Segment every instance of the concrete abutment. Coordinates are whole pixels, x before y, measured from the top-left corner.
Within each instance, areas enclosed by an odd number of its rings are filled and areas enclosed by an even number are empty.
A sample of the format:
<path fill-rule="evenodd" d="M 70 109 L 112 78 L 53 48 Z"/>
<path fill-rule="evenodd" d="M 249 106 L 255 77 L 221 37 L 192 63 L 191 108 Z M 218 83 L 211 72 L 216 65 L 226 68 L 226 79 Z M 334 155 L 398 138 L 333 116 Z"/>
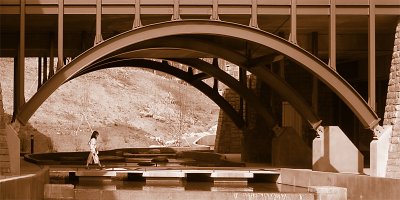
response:
<path fill-rule="evenodd" d="M 389 77 L 388 88 L 385 111 L 384 118 L 384 125 L 392 125 L 392 132 L 390 140 L 386 173 L 386 177 L 393 178 L 400 178 L 400 17 L 398 17 L 393 50 L 392 58 Z"/>

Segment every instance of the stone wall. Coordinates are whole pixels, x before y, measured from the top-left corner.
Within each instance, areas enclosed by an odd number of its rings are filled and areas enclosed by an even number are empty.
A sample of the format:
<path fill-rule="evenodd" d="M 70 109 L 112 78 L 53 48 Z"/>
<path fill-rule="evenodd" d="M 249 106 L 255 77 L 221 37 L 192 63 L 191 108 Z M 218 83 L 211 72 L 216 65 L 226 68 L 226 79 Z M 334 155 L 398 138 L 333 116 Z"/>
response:
<path fill-rule="evenodd" d="M 221 110 L 220 112 L 218 124 L 217 133 L 215 144 L 215 151 L 218 153 L 230 154 L 228 153 L 241 153 L 241 160 L 247 162 L 271 162 L 271 155 L 272 131 L 267 128 L 265 123 L 253 108 L 244 101 L 243 112 L 244 118 L 246 122 L 246 131 L 238 129 L 229 117 Z M 240 96 L 229 88 L 224 90 L 224 97 L 238 112 L 240 105 Z M 255 76 L 247 76 L 247 87 L 252 89 L 256 96 L 260 97 L 260 82 L 258 82 Z"/>
<path fill-rule="evenodd" d="M 384 125 L 392 125 L 393 127 L 392 134 L 390 142 L 391 142 L 389 149 L 389 156 L 386 176 L 392 178 L 400 178 L 400 16 L 398 19 L 398 25 L 397 23 L 395 38 L 391 65 L 389 78 L 388 89 L 384 118 Z"/>
<path fill-rule="evenodd" d="M 236 127 L 232 120 L 221 110 L 220 110 L 217 129 L 217 134 L 215 144 L 215 151 L 219 153 L 240 153 L 242 148 L 242 139 L 243 131 Z M 240 96 L 230 89 L 225 89 L 223 97 L 238 111 L 240 104 Z"/>
<path fill-rule="evenodd" d="M 2 90 L 1 83 L 0 84 L 0 130 L 5 128 L 5 116 L 3 104 Z"/>

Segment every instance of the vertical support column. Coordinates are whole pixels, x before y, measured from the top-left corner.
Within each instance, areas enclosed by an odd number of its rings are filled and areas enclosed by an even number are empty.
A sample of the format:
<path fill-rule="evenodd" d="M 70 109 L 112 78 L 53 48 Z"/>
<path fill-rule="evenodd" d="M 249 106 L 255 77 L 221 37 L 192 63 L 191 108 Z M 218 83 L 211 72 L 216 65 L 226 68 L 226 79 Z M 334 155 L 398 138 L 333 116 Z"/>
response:
<path fill-rule="evenodd" d="M 318 79 L 314 76 L 313 75 L 312 92 L 312 107 L 315 113 L 318 113 Z M 318 57 L 318 32 L 312 32 L 312 53 L 316 56 Z"/>
<path fill-rule="evenodd" d="M 48 72 L 47 67 L 48 69 L 47 61 L 47 57 L 43 57 L 43 80 L 42 84 L 43 84 L 47 81 L 48 77 Z"/>
<path fill-rule="evenodd" d="M 336 0 L 331 0 L 330 5 L 330 16 L 329 35 L 329 65 L 331 68 L 336 70 Z"/>
<path fill-rule="evenodd" d="M 174 2 L 173 15 L 171 20 L 173 21 L 176 20 L 181 20 L 180 15 L 179 7 L 180 1 L 178 0 L 174 0 Z"/>
<path fill-rule="evenodd" d="M 41 87 L 42 83 L 42 61 L 41 57 L 38 57 L 38 85 L 37 89 L 39 89 Z"/>
<path fill-rule="evenodd" d="M 24 105 L 25 101 L 24 91 L 25 69 L 25 0 L 20 0 L 20 33 L 18 51 L 17 55 L 14 59 L 14 97 L 13 116 L 13 120 L 11 121 L 15 121 L 15 117 L 18 113 L 21 107 Z"/>
<path fill-rule="evenodd" d="M 219 20 L 218 9 L 218 0 L 213 0 L 212 10 L 212 14 L 210 19 L 213 20 Z"/>
<path fill-rule="evenodd" d="M 291 31 L 289 41 L 295 44 L 297 44 L 297 8 L 297 0 L 291 0 Z"/>
<path fill-rule="evenodd" d="M 257 11 L 257 0 L 252 0 L 251 18 L 250 21 L 250 27 L 257 28 L 258 28 L 258 24 L 257 17 L 258 16 Z"/>
<path fill-rule="evenodd" d="M 140 15 L 140 0 L 135 0 L 135 15 L 134 19 L 133 28 L 136 28 L 142 26 Z"/>
<path fill-rule="evenodd" d="M 213 90 L 216 92 L 218 92 L 219 87 L 218 85 L 218 81 L 214 76 L 213 83 Z M 217 68 L 219 68 L 218 59 L 219 58 L 213 58 L 212 65 Z"/>
<path fill-rule="evenodd" d="M 241 84 L 246 87 L 247 87 L 247 86 L 246 82 L 247 84 L 246 70 L 244 68 L 240 67 L 239 68 L 239 80 L 240 84 Z M 239 104 L 240 102 L 239 107 L 240 105 L 239 109 L 239 113 L 241 118 L 244 118 L 244 101 L 242 97 L 240 95 Z"/>
<path fill-rule="evenodd" d="M 368 44 L 369 48 L 368 49 L 368 58 L 369 56 L 368 63 L 369 61 L 368 70 L 368 103 L 371 108 L 375 111 L 376 109 L 376 57 L 375 52 L 376 48 L 375 39 L 375 2 L 374 0 L 370 0 L 369 17 L 369 25 Z"/>
<path fill-rule="evenodd" d="M 97 0 L 96 3 L 96 34 L 95 38 L 94 45 L 96 45 L 101 42 L 103 41 L 102 35 L 101 32 L 101 24 L 102 8 L 102 0 Z"/>
<path fill-rule="evenodd" d="M 57 67 L 57 71 L 61 69 L 64 65 L 63 58 L 64 58 L 63 51 L 63 26 L 64 8 L 64 0 L 59 0 L 58 3 L 58 58 Z"/>
<path fill-rule="evenodd" d="M 49 65 L 49 78 L 51 78 L 54 74 L 54 33 L 50 33 L 50 54 L 49 52 L 50 56 L 49 61 L 50 62 Z"/>

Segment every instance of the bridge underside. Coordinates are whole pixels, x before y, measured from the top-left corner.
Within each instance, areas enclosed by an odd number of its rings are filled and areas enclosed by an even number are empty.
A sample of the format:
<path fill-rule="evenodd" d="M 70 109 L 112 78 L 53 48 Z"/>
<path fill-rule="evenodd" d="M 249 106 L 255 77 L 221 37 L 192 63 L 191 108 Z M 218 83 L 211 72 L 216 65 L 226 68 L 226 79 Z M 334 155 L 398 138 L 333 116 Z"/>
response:
<path fill-rule="evenodd" d="M 14 13 L 8 9 L 1 16 L 0 57 L 15 57 L 16 84 L 14 118 L 25 124 L 48 97 L 64 83 L 87 73 L 106 68 L 125 66 L 149 68 L 163 71 L 188 82 L 208 96 L 220 106 L 238 128 L 246 132 L 249 127 L 249 120 L 245 117 L 243 109 L 235 110 L 231 104 L 218 93 L 218 82 L 221 82 L 240 95 L 242 107 L 244 102 L 257 112 L 257 119 L 267 131 L 258 131 L 279 134 L 279 127 L 293 124 L 285 122 L 284 106 L 287 101 L 301 117 L 298 123 L 309 127 L 297 129 L 302 137 L 310 142 L 323 125 L 336 125 L 342 127 L 357 147 L 365 146 L 372 138 L 372 133 L 379 125 L 379 117 L 383 116 L 385 101 L 379 94 L 386 94 L 387 81 L 397 16 L 392 13 L 376 15 L 370 13 L 353 13 L 339 6 L 334 8 L 341 10 L 333 17 L 323 12 L 317 13 L 299 9 L 306 14 L 273 14 L 257 15 L 252 9 L 251 14 L 232 14 L 220 12 L 205 15 L 197 12 L 178 13 L 175 2 L 171 21 L 171 13 L 166 14 L 142 13 L 135 11 L 134 15 L 122 12 L 118 14 L 110 13 L 110 7 L 95 6 L 98 10 L 94 13 L 72 13 L 73 6 L 58 7 L 58 13 L 34 13 L 38 11 L 28 9 L 28 13 Z M 23 76 L 23 65 L 21 60 L 25 57 L 49 57 L 53 58 L 58 56 L 58 67 L 48 66 L 57 73 L 50 75 L 46 74 L 46 79 L 33 97 L 25 102 L 23 83 L 17 80 Z M 247 79 L 250 74 L 257 79 L 258 91 L 248 86 Z M 237 65 L 237 75 L 232 77 L 223 70 Z M 186 69 L 179 69 L 169 65 L 167 61 L 184 64 Z M 214 77 L 214 86 L 206 85 L 202 80 Z M 218 60 L 224 60 L 225 66 L 218 64 Z M 65 58 L 72 58 L 71 62 L 64 62 Z M 373 11 L 376 7 L 363 6 Z M 291 11 L 297 7 L 291 4 Z M 292 110 L 289 115 L 296 115 Z M 214 62 L 201 60 L 205 58 Z M 64 26 L 56 26 L 61 22 Z M 196 20 L 181 20 L 186 18 Z M 332 13 L 332 6 L 328 7 Z"/>

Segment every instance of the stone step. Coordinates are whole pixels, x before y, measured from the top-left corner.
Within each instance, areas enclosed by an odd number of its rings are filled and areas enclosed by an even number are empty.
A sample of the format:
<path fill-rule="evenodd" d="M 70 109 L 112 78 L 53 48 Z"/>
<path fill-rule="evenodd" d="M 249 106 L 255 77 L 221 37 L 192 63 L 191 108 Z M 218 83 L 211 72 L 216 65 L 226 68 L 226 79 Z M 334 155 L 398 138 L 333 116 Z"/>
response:
<path fill-rule="evenodd" d="M 0 161 L 0 168 L 10 168 L 10 162 Z"/>
<path fill-rule="evenodd" d="M 0 149 L 0 155 L 9 155 L 9 153 L 8 149 Z"/>
<path fill-rule="evenodd" d="M 8 173 L 11 173 L 10 167 L 0 167 L 0 174 L 3 174 L 4 175 Z"/>
<path fill-rule="evenodd" d="M 10 160 L 8 153 L 7 155 L 0 155 L 0 162 L 9 162 Z"/>
<path fill-rule="evenodd" d="M 2 149 L 7 148 L 7 142 L 5 141 L 0 141 L 0 148 L 4 148 Z"/>

